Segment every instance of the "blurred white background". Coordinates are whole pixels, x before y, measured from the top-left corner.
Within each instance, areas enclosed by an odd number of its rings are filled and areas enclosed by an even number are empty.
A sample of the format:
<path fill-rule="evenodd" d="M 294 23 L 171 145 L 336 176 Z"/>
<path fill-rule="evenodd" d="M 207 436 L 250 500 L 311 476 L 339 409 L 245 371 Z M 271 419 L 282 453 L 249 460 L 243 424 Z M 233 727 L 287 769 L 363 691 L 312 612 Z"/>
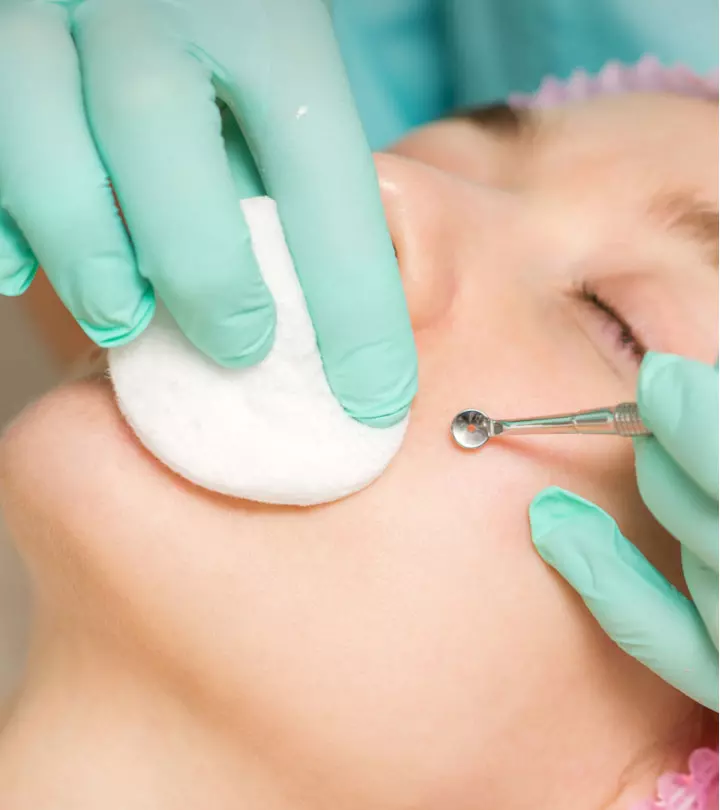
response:
<path fill-rule="evenodd" d="M 0 296 L 0 429 L 30 401 L 54 385 L 59 376 L 48 355 L 41 345 L 18 301 Z M 15 685 L 20 674 L 24 660 L 30 603 L 27 580 L 20 562 L 11 545 L 0 513 L 0 707 Z"/>

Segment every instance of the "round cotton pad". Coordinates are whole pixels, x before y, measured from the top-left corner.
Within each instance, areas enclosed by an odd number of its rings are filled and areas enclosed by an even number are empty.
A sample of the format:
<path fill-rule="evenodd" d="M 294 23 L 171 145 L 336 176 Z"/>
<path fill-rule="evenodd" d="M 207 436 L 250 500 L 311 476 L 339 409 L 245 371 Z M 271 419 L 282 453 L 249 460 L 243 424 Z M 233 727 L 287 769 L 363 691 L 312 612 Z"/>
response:
<path fill-rule="evenodd" d="M 313 327 L 273 200 L 264 196 L 241 202 L 260 269 L 277 305 L 277 330 L 275 343 L 268 357 L 256 367 L 236 370 L 221 369 L 192 346 L 162 306 L 146 331 L 134 343 L 109 351 L 109 368 L 120 410 L 135 433 L 151 453 L 181 476 L 212 491 L 265 503 L 307 505 L 330 502 L 360 490 L 379 477 L 400 448 L 408 421 L 383 429 L 368 427 L 349 417 L 332 394 L 326 379 Z"/>

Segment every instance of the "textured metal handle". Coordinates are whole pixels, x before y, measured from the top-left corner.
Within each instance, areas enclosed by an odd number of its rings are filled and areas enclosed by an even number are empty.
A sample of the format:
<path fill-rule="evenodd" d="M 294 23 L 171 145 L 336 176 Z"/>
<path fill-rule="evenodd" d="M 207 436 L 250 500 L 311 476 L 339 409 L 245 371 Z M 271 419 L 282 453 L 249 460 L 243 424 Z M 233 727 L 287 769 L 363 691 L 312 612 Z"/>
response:
<path fill-rule="evenodd" d="M 483 412 L 471 409 L 457 414 L 451 426 L 451 432 L 457 444 L 468 449 L 476 449 L 482 446 L 490 439 L 504 434 L 527 435 L 557 434 L 614 435 L 625 437 L 652 435 L 650 431 L 643 422 L 637 404 L 633 402 L 626 402 L 616 406 L 572 413 L 515 420 L 492 420 Z"/>
<path fill-rule="evenodd" d="M 619 404 L 615 409 L 614 414 L 614 421 L 618 435 L 627 437 L 636 436 L 651 435 L 651 431 L 647 427 L 642 420 L 637 403 L 631 402 Z"/>

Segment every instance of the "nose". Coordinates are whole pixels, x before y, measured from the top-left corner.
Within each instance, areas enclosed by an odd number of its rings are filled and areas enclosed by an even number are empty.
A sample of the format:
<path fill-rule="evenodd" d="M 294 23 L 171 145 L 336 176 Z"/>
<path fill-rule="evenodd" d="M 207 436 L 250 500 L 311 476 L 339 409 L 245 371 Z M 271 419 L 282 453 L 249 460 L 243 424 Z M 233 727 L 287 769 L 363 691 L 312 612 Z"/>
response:
<path fill-rule="evenodd" d="M 458 278 L 454 260 L 452 229 L 448 207 L 453 198 L 442 174 L 416 161 L 395 155 L 377 154 L 375 160 L 386 218 L 398 260 L 413 327 L 416 332 L 430 327 L 439 322 L 448 311 L 456 294 Z"/>
<path fill-rule="evenodd" d="M 402 155 L 376 154 L 375 160 L 386 218 L 397 255 L 413 327 L 416 332 L 438 325 L 448 314 L 461 293 L 464 299 L 471 297 L 470 288 L 484 288 L 491 281 L 496 286 L 501 283 L 497 269 L 508 265 L 508 242 L 523 242 L 517 237 L 521 206 L 515 195 L 507 191 L 467 180 L 436 167 Z M 503 279 L 503 286 L 510 287 L 508 279 Z"/>

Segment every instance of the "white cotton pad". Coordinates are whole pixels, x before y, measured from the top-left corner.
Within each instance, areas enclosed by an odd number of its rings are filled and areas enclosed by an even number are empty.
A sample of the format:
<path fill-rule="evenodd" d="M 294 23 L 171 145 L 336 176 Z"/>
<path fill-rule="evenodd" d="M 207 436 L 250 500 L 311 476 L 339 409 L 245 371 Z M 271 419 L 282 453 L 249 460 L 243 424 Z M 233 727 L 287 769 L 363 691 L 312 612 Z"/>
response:
<path fill-rule="evenodd" d="M 220 368 L 194 348 L 180 331 L 166 309 L 160 307 L 149 328 L 131 344 L 109 351 L 109 368 L 119 407 L 128 423 L 149 451 L 179 475 L 205 488 L 228 495 L 272 504 L 309 505 L 334 501 L 366 487 L 383 472 L 401 446 L 408 420 L 389 428 L 372 428 L 359 423 L 346 414 L 331 392 L 325 376 L 315 334 L 273 200 L 261 197 L 241 202 L 260 269 L 277 305 L 277 331 L 274 346 L 266 359 L 256 367 L 234 370 Z"/>

